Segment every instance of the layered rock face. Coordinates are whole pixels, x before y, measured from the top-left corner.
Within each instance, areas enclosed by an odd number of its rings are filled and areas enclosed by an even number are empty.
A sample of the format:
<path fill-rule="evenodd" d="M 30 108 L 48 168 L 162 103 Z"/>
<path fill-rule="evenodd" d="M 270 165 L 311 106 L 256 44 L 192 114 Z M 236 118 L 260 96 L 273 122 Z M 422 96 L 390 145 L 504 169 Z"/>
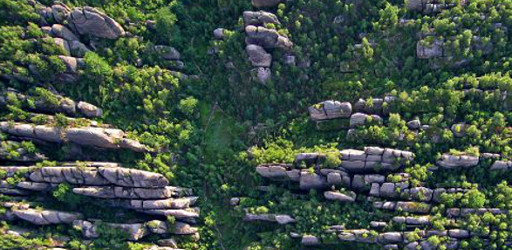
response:
<path fill-rule="evenodd" d="M 127 138 L 125 134 L 122 130 L 116 129 L 97 127 L 66 128 L 54 127 L 46 125 L 38 125 L 22 123 L 18 123 L 12 124 L 8 122 L 0 122 L 0 131 L 13 136 L 29 139 L 37 140 L 54 143 L 75 143 L 79 145 L 107 149 L 127 149 L 139 152 L 148 152 L 148 149 L 137 141 Z"/>
<path fill-rule="evenodd" d="M 457 226 L 459 218 L 466 217 L 473 214 L 481 216 L 486 213 L 496 215 L 510 213 L 506 210 L 494 208 L 447 208 L 440 213 L 446 214 L 451 226 L 445 230 L 432 230 L 432 224 L 435 220 L 432 213 L 436 204 L 442 202 L 444 195 L 463 195 L 471 190 L 457 187 L 430 187 L 423 183 L 414 183 L 410 181 L 412 175 L 400 171 L 402 167 L 414 161 L 415 156 L 412 152 L 376 147 L 366 147 L 362 150 L 349 149 L 340 151 L 341 164 L 336 168 L 325 168 L 324 163 L 326 155 L 319 153 L 301 153 L 297 155 L 293 164 L 265 164 L 257 166 L 256 172 L 263 177 L 275 181 L 298 183 L 298 189 L 292 191 L 315 189 L 322 192 L 326 201 L 341 203 L 361 202 L 365 200 L 371 202 L 374 208 L 384 213 L 389 213 L 389 221 L 372 221 L 369 226 L 373 229 L 348 229 L 343 225 L 332 225 L 324 232 L 330 234 L 335 233 L 338 241 L 343 242 L 357 242 L 369 244 L 376 244 L 386 249 L 436 249 L 428 239 L 434 235 L 443 236 L 448 241 L 443 241 L 443 245 L 450 249 L 458 247 L 461 241 L 473 237 L 486 237 L 485 235 Z M 508 170 L 512 163 L 501 160 L 499 155 L 483 153 L 479 156 L 444 154 L 429 170 L 464 168 L 475 167 L 480 163 L 479 159 L 494 160 L 490 170 Z M 282 215 L 293 219 L 286 223 L 281 223 L 274 219 L 275 214 L 253 214 L 246 212 L 245 221 L 263 221 L 280 224 L 287 224 L 295 222 L 294 214 Z M 302 235 L 291 232 L 290 237 L 299 239 L 304 246 L 319 246 L 333 242 L 325 242 L 317 236 L 308 234 Z M 238 206 L 241 198 L 232 198 L 231 205 Z M 387 228 L 395 228 L 399 225 L 403 230 L 391 231 Z M 299 165 L 310 169 L 298 169 Z M 301 197 L 301 193 L 296 193 L 297 197 Z"/>
<path fill-rule="evenodd" d="M 45 167 L 0 167 L 1 172 L 6 173 L 3 178 L 17 176 L 24 179 L 13 186 L 4 181 L 0 182 L 0 193 L 15 197 L 23 197 L 39 192 L 50 192 L 60 184 L 64 183 L 72 186 L 73 193 L 80 195 L 106 200 L 113 207 L 127 209 L 159 218 L 174 217 L 177 221 L 171 224 L 167 222 L 158 220 L 123 224 L 98 221 L 93 218 L 86 218 L 78 211 L 69 212 L 41 209 L 31 209 L 28 205 L 7 203 L 2 205 L 9 209 L 3 219 L 14 220 L 23 220 L 36 225 L 69 224 L 81 230 L 84 237 L 89 239 L 99 237 L 97 227 L 101 223 L 108 227 L 117 228 L 128 233 L 129 240 L 137 241 L 150 234 L 155 234 L 164 239 L 173 235 L 193 235 L 197 234 L 198 229 L 189 225 L 199 217 L 199 210 L 193 206 L 199 197 L 192 196 L 192 191 L 184 188 L 169 186 L 169 181 L 162 175 L 141 170 L 122 168 L 118 163 L 98 162 L 86 162 L 82 163 L 64 163 L 59 166 Z"/>

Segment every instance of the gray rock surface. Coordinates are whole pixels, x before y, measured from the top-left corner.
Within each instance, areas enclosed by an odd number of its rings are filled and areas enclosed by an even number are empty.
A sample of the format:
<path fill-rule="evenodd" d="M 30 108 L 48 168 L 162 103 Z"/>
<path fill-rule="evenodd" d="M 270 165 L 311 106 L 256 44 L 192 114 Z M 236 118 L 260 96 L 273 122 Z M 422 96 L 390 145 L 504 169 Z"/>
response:
<path fill-rule="evenodd" d="M 249 61 L 250 61 L 253 67 L 270 67 L 272 60 L 272 55 L 266 52 L 261 46 L 252 44 L 250 44 L 246 46 L 246 51 L 249 57 Z"/>
<path fill-rule="evenodd" d="M 94 8 L 86 6 L 82 8 L 74 8 L 68 16 L 67 20 L 70 26 L 74 30 L 78 33 L 82 35 L 89 35 L 102 38 L 112 39 L 116 39 L 120 37 L 125 35 L 125 32 L 121 25 L 111 18 L 105 14 Z"/>

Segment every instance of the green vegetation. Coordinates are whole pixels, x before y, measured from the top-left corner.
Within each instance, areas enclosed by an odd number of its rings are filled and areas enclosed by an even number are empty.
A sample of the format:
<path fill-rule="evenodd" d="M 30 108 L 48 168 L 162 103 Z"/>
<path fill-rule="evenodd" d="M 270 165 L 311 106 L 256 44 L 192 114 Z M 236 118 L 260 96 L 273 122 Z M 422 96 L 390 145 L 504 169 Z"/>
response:
<path fill-rule="evenodd" d="M 491 159 L 481 160 L 476 167 L 461 169 L 442 169 L 431 171 L 442 154 L 479 157 L 484 153 L 500 154 L 502 160 L 512 160 L 512 92 L 511 64 L 512 0 L 473 0 L 467 5 L 455 5 L 430 14 L 407 10 L 404 0 L 346 1 L 332 0 L 286 1 L 265 10 L 275 13 L 280 22 L 264 24 L 289 37 L 293 44 L 291 51 L 272 49 L 271 81 L 263 84 L 254 79 L 254 70 L 247 58 L 242 11 L 254 10 L 250 0 L 172 0 L 118 1 L 96 0 L 61 1 L 71 7 L 92 6 L 101 10 L 118 22 L 129 35 L 111 40 L 82 35 L 79 39 L 91 49 L 83 58 L 83 63 L 72 76 L 75 82 L 64 81 L 68 68 L 58 56 L 67 54 L 42 28 L 38 4 L 51 5 L 53 1 L 0 0 L 0 93 L 12 87 L 28 97 L 23 100 L 13 93 L 6 94 L 5 103 L 0 99 L 0 117 L 2 121 L 45 124 L 64 128 L 108 124 L 127 132 L 128 136 L 151 148 L 152 153 L 114 152 L 84 149 L 84 154 L 94 156 L 96 161 L 113 161 L 137 168 L 163 174 L 174 185 L 192 188 L 200 198 L 200 240 L 180 239 L 180 247 L 188 249 L 263 249 L 269 245 L 278 249 L 298 249 L 301 241 L 291 237 L 289 233 L 312 234 L 329 243 L 329 249 L 373 246 L 337 242 L 334 234 L 324 232 L 330 225 L 343 225 L 349 229 L 369 228 L 370 221 L 387 220 L 392 214 L 375 209 L 368 200 L 360 198 L 349 204 L 326 201 L 321 191 L 301 192 L 295 184 L 264 181 L 254 170 L 257 165 L 267 163 L 285 163 L 314 173 L 316 165 L 294 164 L 295 154 L 317 152 L 326 155 L 320 168 L 334 168 L 342 163 L 339 149 L 359 149 L 367 145 L 402 149 L 415 152 L 415 161 L 406 163 L 402 171 L 411 177 L 386 173 L 391 182 L 406 182 L 414 187 L 439 185 L 464 189 L 464 193 L 444 193 L 432 210 L 433 222 L 427 229 L 451 228 L 444 210 L 451 207 L 512 209 L 512 175 L 505 171 L 489 171 Z M 348 120 L 332 120 L 315 124 L 307 119 L 307 107 L 328 99 L 354 102 L 361 98 L 367 107 L 375 107 L 374 98 L 381 98 L 387 95 L 395 96 L 397 100 L 383 107 L 388 111 L 382 124 L 371 121 L 347 134 Z M 462 248 L 502 249 L 512 238 L 512 218 L 509 214 L 486 214 L 463 217 L 457 225 L 489 236 L 489 244 L 474 236 L 459 243 Z M 115 218 L 115 211 L 104 204 L 76 196 L 69 185 L 61 184 L 48 193 L 49 207 L 71 211 L 79 209 L 86 215 L 97 218 Z M 126 235 L 100 226 L 101 237 L 85 245 L 77 233 L 51 227 L 42 227 L 49 232 L 64 232 L 73 236 L 66 246 L 72 249 L 137 249 L 145 246 L 126 242 Z M 103 117 L 91 119 L 76 118 L 71 120 L 61 111 L 49 115 L 31 113 L 39 103 L 54 109 L 65 102 L 55 92 L 75 100 L 87 101 L 103 109 Z M 6 150 L 6 161 L 19 157 L 17 150 L 21 148 L 31 154 L 42 152 L 54 161 L 68 161 L 69 145 L 40 145 L 25 141 L 15 145 L 7 143 L 8 135 L 0 134 L 1 147 Z M 32 248 L 51 245 L 44 233 L 33 237 L 18 237 L 1 233 L 0 248 Z M 297 223 L 284 226 L 243 222 L 244 209 L 258 214 L 277 213 L 291 214 Z M 442 58 L 418 59 L 416 46 L 429 46 L 443 40 L 445 54 Z M 154 45 L 172 46 L 180 51 L 183 68 L 177 67 L 155 52 Z M 9 177 L 0 170 L 0 175 L 11 187 L 25 180 L 22 172 Z M 434 246 L 442 246 L 449 239 L 432 235 L 427 241 Z M 410 129 L 406 122 L 416 119 L 429 128 L 418 130 Z M 224 28 L 223 39 L 215 40 L 211 31 L 220 27 Z M 242 197 L 239 208 L 229 206 L 230 197 Z M 295 64 L 285 62 L 283 57 L 295 55 Z M 37 166 L 56 166 L 56 162 L 41 162 Z M 126 217 L 133 220 L 138 215 L 128 213 Z M 172 224 L 177 219 L 169 216 L 166 220 Z M 417 233 L 409 236 L 412 241 L 419 238 Z M 262 184 L 268 189 L 264 192 L 257 189 Z"/>

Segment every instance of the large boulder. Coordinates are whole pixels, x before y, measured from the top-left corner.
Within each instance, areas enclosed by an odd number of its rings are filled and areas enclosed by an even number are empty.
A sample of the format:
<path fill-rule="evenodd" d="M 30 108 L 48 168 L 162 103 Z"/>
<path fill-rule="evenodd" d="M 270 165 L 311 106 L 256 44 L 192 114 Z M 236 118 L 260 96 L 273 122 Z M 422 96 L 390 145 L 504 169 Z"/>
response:
<path fill-rule="evenodd" d="M 12 211 L 18 218 L 29 222 L 33 224 L 39 225 L 62 224 L 66 224 L 71 223 L 76 220 L 82 217 L 82 215 L 78 213 L 72 213 L 50 210 L 23 209 Z"/>
<path fill-rule="evenodd" d="M 246 51 L 249 57 L 250 63 L 251 61 L 252 66 L 257 67 L 270 67 L 272 60 L 272 55 L 266 52 L 261 46 L 252 44 L 250 44 L 246 46 Z"/>
<path fill-rule="evenodd" d="M 261 46 L 265 48 L 279 48 L 287 50 L 291 49 L 293 45 L 289 38 L 280 34 L 274 29 L 270 29 L 260 26 L 249 25 L 245 27 L 245 31 L 247 36 L 246 42 L 249 44 L 256 44 Z"/>
<path fill-rule="evenodd" d="M 89 35 L 102 38 L 112 39 L 116 39 L 120 37 L 125 35 L 124 29 L 116 21 L 109 17 L 105 14 L 92 7 L 87 6 L 82 8 L 74 8 L 67 18 L 69 25 L 78 33 L 82 35 Z"/>
<path fill-rule="evenodd" d="M 87 117 L 91 117 L 92 118 L 97 117 L 101 117 L 102 115 L 102 109 L 99 108 L 89 103 L 80 101 L 77 105 L 77 107 L 80 112 L 81 113 Z"/>
<path fill-rule="evenodd" d="M 72 41 L 79 40 L 77 36 L 69 29 L 65 26 L 60 24 L 53 24 L 51 28 L 51 34 L 54 36 L 64 39 L 68 41 Z"/>
<path fill-rule="evenodd" d="M 245 25 L 254 25 L 258 26 L 268 24 L 270 23 L 275 24 L 280 24 L 279 20 L 278 20 L 277 16 L 272 13 L 264 11 L 244 11 L 243 14 L 244 21 Z"/>
<path fill-rule="evenodd" d="M 463 167 L 461 168 L 472 167 L 478 165 L 479 161 L 479 157 L 476 156 L 464 155 L 459 156 L 455 155 L 447 154 L 443 154 L 440 160 L 436 161 L 438 165 L 444 168 L 458 168 Z"/>
<path fill-rule="evenodd" d="M 352 107 L 351 103 L 347 102 L 342 102 L 331 100 L 325 101 L 312 106 L 308 108 L 310 120 L 317 121 L 340 118 L 349 118 L 352 113 Z"/>
<path fill-rule="evenodd" d="M 304 190 L 315 189 L 322 189 L 327 188 L 328 184 L 327 183 L 326 177 L 315 173 L 312 173 L 307 170 L 303 170 L 301 171 L 300 180 L 300 189 Z"/>

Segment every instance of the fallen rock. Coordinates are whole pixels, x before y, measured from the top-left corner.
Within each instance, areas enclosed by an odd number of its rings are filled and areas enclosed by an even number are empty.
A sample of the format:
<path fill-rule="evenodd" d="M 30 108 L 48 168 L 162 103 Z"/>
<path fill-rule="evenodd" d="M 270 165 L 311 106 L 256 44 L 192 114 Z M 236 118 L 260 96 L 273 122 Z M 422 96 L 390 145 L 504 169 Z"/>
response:
<path fill-rule="evenodd" d="M 102 109 L 99 108 L 89 103 L 80 101 L 77 105 L 78 110 L 83 114 L 88 117 L 92 118 L 97 117 L 101 117 L 102 115 Z"/>
<path fill-rule="evenodd" d="M 252 44 L 250 44 L 246 46 L 246 51 L 249 57 L 250 63 L 251 61 L 252 66 L 257 67 L 270 67 L 272 60 L 272 55 L 266 52 L 261 46 Z"/>

